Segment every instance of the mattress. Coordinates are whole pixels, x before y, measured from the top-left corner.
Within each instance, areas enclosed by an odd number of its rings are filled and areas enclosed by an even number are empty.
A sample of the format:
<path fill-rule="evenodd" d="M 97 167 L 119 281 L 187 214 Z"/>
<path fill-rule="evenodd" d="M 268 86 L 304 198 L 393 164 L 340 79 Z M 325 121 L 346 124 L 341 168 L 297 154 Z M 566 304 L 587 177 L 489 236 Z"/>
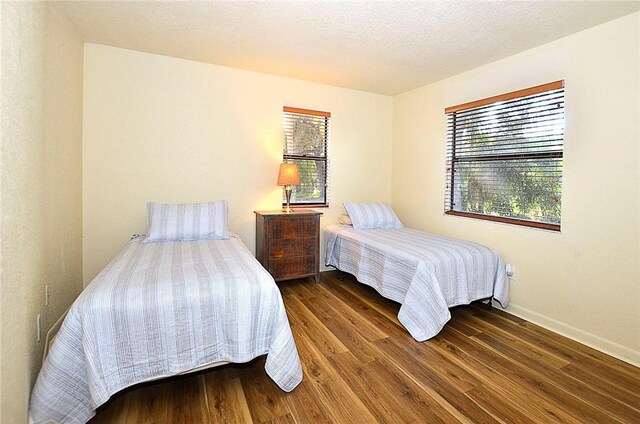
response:
<path fill-rule="evenodd" d="M 138 383 L 175 375 L 220 362 L 244 363 L 266 353 L 265 371 L 283 391 L 292 391 L 302 380 L 302 369 L 280 293 L 273 279 L 255 259 L 237 236 L 233 235 L 230 239 L 174 242 L 142 243 L 140 239 L 132 240 L 101 272 L 81 294 L 71 307 L 44 362 L 33 391 L 30 406 L 30 422 L 84 423 L 92 417 L 96 409 L 118 391 Z"/>
<path fill-rule="evenodd" d="M 374 288 L 383 296 L 402 304 L 397 318 L 416 341 L 423 341 L 436 336 L 451 317 L 449 308 L 458 305 L 467 304 L 473 301 L 492 297 L 504 307 L 508 305 L 509 287 L 504 264 L 499 253 L 492 249 L 476 243 L 464 241 L 407 228 L 358 230 L 346 225 L 335 225 L 327 228 L 326 264 L 354 275 L 358 281 Z"/>

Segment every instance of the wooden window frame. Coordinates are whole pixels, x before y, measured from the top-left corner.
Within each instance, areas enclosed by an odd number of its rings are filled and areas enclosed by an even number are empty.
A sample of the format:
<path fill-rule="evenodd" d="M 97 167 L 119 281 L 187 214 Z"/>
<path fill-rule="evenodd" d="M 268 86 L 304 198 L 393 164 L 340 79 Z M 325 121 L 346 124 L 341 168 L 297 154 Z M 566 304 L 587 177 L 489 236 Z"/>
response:
<path fill-rule="evenodd" d="M 447 182 L 450 193 L 449 204 L 445 203 L 445 214 L 503 223 L 558 232 L 561 232 L 561 224 L 556 224 L 533 221 L 514 218 L 459 211 L 453 210 L 454 184 L 455 144 L 455 129 L 452 142 L 451 171 L 451 176 L 447 175 Z M 495 103 L 506 101 L 559 89 L 565 88 L 564 80 L 560 80 L 549 83 L 507 93 L 457 105 L 445 108 L 445 114 L 449 114 Z M 512 155 L 518 158 L 563 158 L 563 152 L 540 152 L 535 153 Z M 514 159 L 506 155 L 499 155 L 501 159 Z M 454 129 L 456 116 L 454 116 Z"/>

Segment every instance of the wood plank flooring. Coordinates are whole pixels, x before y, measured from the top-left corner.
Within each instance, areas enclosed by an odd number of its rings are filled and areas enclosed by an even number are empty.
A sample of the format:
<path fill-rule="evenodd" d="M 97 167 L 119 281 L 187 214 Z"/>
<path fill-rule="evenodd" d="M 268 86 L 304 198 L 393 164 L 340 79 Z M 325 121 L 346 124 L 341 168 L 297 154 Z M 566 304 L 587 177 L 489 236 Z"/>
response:
<path fill-rule="evenodd" d="M 358 283 L 349 274 L 323 273 L 320 285 L 311 279 L 281 283 L 280 287 L 303 366 L 304 380 L 292 393 L 284 393 L 266 376 L 263 357 L 245 364 L 232 364 L 199 373 L 136 386 L 119 393 L 99 409 L 92 424 L 185 423 L 489 423 L 640 423 L 640 369 L 501 311 L 477 305 L 452 308 L 453 318 L 436 338 L 417 343 L 397 321 L 398 304 L 380 297 L 373 289 Z"/>

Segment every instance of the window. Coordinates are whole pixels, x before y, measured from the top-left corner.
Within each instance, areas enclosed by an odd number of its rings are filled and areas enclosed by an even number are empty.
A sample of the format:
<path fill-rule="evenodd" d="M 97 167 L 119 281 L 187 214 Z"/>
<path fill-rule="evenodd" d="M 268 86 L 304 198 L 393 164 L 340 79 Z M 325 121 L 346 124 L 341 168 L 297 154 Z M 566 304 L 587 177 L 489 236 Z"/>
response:
<path fill-rule="evenodd" d="M 461 105 L 446 108 L 447 124 L 445 213 L 559 231 L 561 222 L 561 209 L 564 126 L 564 81 L 558 81 L 547 84 Z"/>
<path fill-rule="evenodd" d="M 302 109 L 284 106 L 284 132 L 285 140 L 284 144 L 283 161 L 298 164 L 301 185 L 294 186 L 291 201 L 291 206 L 328 206 L 328 187 L 327 183 L 328 163 L 328 146 L 330 121 L 331 113 Z"/>

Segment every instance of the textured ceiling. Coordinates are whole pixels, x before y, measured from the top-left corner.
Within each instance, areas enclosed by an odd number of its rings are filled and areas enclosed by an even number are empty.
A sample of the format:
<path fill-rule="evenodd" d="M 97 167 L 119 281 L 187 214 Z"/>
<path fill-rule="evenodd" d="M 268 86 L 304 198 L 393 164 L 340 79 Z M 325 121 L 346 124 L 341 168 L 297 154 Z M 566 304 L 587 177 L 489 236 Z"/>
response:
<path fill-rule="evenodd" d="M 511 1 L 475 2 L 455 1 L 388 1 L 384 2 L 320 1 L 224 1 L 190 2 L 123 1 L 55 2 L 54 7 L 69 17 L 77 26 L 85 41 L 317 82 L 390 95 L 401 93 L 639 10 L 640 1 Z"/>

